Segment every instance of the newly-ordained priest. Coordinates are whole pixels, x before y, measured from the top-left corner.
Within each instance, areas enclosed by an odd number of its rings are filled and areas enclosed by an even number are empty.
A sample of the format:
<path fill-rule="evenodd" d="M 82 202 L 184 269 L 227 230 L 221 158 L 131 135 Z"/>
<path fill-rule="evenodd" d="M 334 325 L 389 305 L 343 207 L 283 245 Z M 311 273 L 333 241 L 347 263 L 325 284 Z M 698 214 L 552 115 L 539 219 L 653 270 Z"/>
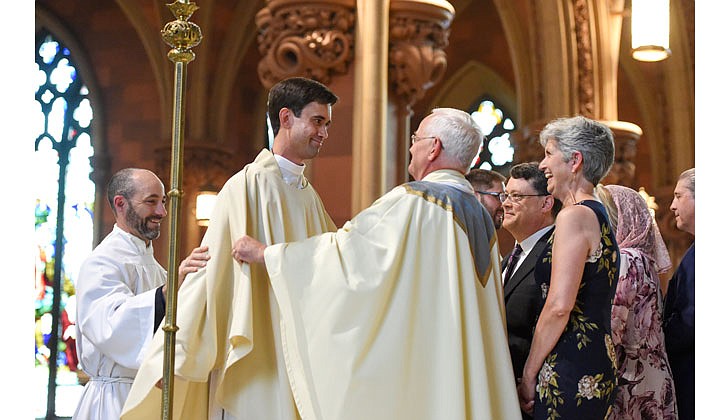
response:
<path fill-rule="evenodd" d="M 416 181 L 396 187 L 335 232 L 326 233 L 301 242 L 266 246 L 247 235 L 236 242 L 232 253 L 237 260 L 250 262 L 252 267 L 266 266 L 281 313 L 282 340 L 292 388 L 300 414 L 305 419 L 332 420 L 396 420 L 521 419 L 506 338 L 497 238 L 491 218 L 464 177 L 482 139 L 482 133 L 467 112 L 440 107 L 426 117 L 412 137 L 410 173 Z"/>
<path fill-rule="evenodd" d="M 238 264 L 231 256 L 232 243 L 246 233 L 255 235 L 268 244 L 298 240 L 336 229 L 317 193 L 303 174 L 305 160 L 314 158 L 328 135 L 332 106 L 338 99 L 327 87 L 311 79 L 291 78 L 277 83 L 268 94 L 268 112 L 275 137 L 272 152 L 263 149 L 254 161 L 228 180 L 221 190 L 202 243 L 209 246 L 210 259 L 205 269 L 187 277 L 179 292 L 175 354 L 174 419 L 241 419 L 296 420 L 299 416 L 288 381 L 280 340 L 278 311 L 263 267 Z M 136 378 L 122 413 L 122 419 L 157 419 L 161 411 L 161 390 L 154 386 L 162 378 L 164 333 L 160 331 L 156 335 Z"/>

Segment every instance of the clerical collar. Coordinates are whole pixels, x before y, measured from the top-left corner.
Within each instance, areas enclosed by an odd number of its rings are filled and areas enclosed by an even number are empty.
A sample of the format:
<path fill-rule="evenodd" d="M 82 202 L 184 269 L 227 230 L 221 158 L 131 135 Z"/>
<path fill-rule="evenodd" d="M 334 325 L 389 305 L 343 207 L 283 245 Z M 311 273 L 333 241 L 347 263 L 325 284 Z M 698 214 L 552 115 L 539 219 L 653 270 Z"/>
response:
<path fill-rule="evenodd" d="M 282 176 L 285 183 L 300 189 L 304 188 L 305 184 L 304 182 L 305 178 L 303 175 L 305 168 L 305 164 L 299 165 L 280 155 L 274 154 L 276 160 L 281 171 Z"/>

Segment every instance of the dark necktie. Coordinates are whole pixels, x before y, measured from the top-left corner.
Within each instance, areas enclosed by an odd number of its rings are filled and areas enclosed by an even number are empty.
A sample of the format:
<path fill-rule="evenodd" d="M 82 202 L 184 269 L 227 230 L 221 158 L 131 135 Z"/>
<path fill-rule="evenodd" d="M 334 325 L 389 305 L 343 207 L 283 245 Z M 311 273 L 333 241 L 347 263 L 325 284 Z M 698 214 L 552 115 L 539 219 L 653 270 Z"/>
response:
<path fill-rule="evenodd" d="M 516 244 L 516 245 L 510 256 L 506 267 L 504 284 L 508 282 L 512 275 L 515 270 L 516 265 L 521 255 L 523 250 L 520 244 Z"/>

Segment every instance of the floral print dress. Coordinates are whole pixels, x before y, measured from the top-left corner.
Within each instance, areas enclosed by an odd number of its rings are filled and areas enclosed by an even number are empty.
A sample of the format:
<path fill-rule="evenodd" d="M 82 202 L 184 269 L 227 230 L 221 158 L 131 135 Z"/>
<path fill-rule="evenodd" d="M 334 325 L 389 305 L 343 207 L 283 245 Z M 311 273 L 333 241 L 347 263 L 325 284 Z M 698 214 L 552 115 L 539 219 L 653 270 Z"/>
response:
<path fill-rule="evenodd" d="M 674 384 L 665 348 L 665 342 L 662 327 L 662 302 L 658 276 L 650 259 L 636 249 L 620 249 L 620 255 L 624 269 L 620 275 L 612 309 L 612 333 L 618 363 L 619 383 L 616 392 L 616 399 L 609 420 L 650 419 L 677 420 Z"/>
<path fill-rule="evenodd" d="M 596 200 L 585 200 L 576 204 L 587 206 L 596 213 L 601 229 L 600 248 L 587 259 L 575 303 L 564 331 L 552 351 L 546 358 L 537 378 L 534 419 L 603 419 L 610 413 L 615 394 L 617 372 L 615 350 L 611 335 L 611 308 L 617 282 L 619 262 L 619 251 L 603 205 Z M 535 268 L 536 280 L 542 288 L 542 305 L 545 301 L 550 283 L 553 235 L 549 240 L 549 246 Z"/>

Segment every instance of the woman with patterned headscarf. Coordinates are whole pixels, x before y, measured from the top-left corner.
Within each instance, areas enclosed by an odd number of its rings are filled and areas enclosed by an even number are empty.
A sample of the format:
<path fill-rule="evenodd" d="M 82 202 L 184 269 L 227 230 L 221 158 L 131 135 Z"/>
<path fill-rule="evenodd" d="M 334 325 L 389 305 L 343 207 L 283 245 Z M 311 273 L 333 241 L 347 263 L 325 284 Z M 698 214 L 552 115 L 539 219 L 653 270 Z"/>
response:
<path fill-rule="evenodd" d="M 635 190 L 617 185 L 609 185 L 604 187 L 598 186 L 596 195 L 605 203 L 620 251 L 620 273 L 612 308 L 612 335 L 618 363 L 619 375 L 616 397 L 609 419 L 677 419 L 673 379 L 666 352 L 662 323 L 662 308 L 663 304 L 658 274 L 668 271 L 671 267 L 671 261 L 658 227 L 649 211 L 646 201 Z"/>

